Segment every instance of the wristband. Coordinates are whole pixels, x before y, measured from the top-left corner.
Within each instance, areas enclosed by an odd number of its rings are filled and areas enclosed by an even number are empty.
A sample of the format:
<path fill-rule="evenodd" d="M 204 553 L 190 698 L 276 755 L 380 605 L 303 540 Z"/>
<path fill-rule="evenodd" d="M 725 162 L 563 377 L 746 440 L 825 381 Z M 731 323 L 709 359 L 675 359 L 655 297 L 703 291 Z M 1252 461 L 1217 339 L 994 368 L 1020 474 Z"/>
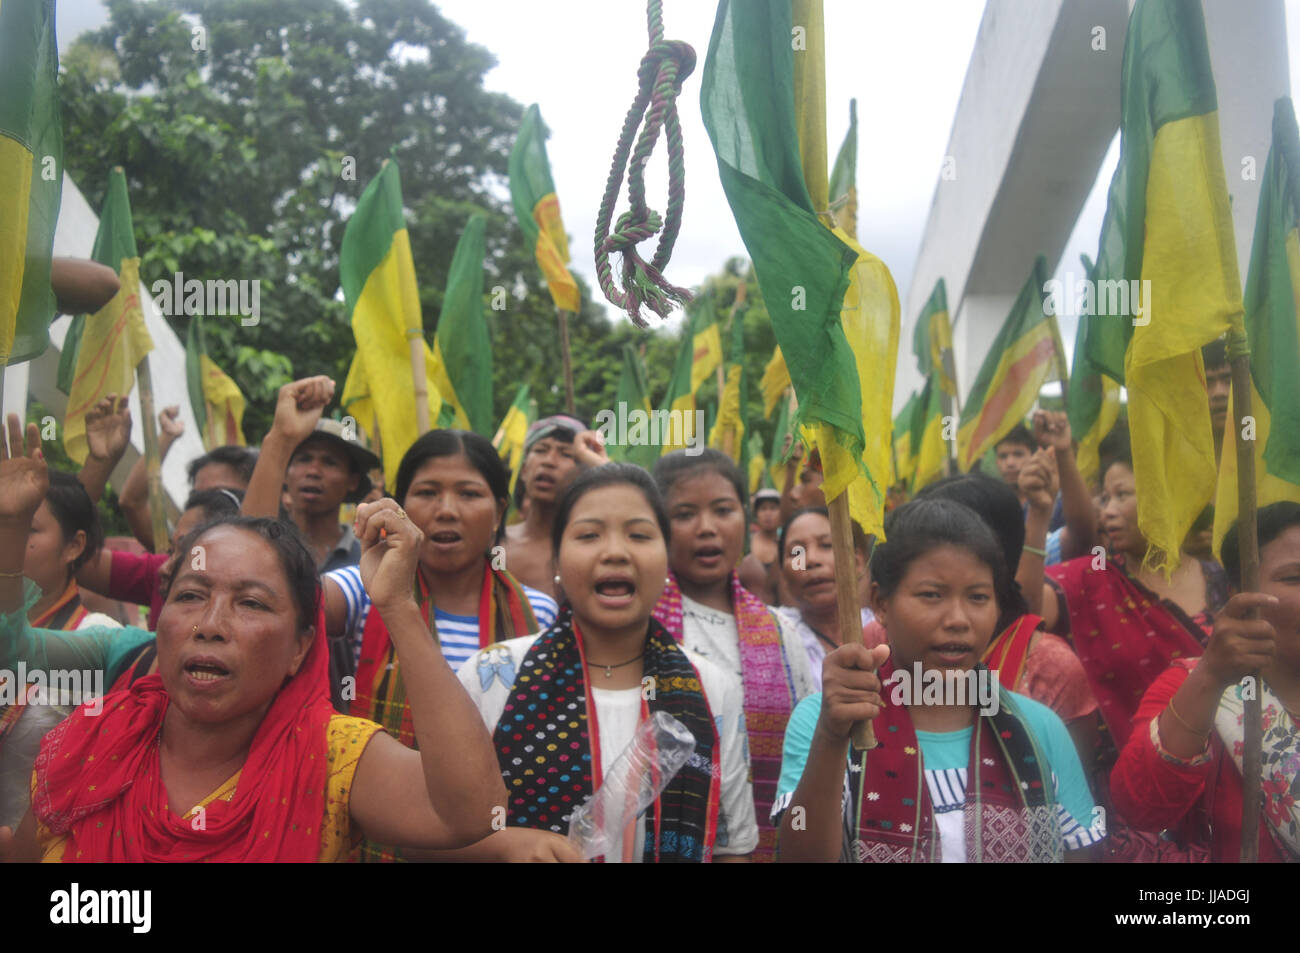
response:
<path fill-rule="evenodd" d="M 1039 556 L 1045 559 L 1047 554 L 1045 549 L 1034 547 L 1026 544 L 1021 548 L 1025 551 Z"/>

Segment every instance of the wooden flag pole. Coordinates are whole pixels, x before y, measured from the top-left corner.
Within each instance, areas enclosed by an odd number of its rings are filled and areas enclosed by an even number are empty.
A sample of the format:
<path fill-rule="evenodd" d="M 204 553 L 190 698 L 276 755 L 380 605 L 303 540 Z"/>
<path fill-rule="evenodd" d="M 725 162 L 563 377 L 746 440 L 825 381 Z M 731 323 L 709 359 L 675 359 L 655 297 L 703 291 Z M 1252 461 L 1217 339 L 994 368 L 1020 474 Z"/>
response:
<path fill-rule="evenodd" d="M 957 449 L 956 428 L 951 442 L 945 440 L 945 446 L 948 450 L 945 468 L 947 475 L 953 475 L 959 472 L 960 467 L 957 458 Z M 955 391 L 960 390 L 957 386 L 955 371 L 955 357 L 951 348 L 944 348 L 941 353 L 941 359 L 944 374 L 953 382 Z M 961 414 L 960 400 L 957 394 L 949 395 L 944 392 L 945 406 L 945 415 L 953 417 L 958 422 Z"/>
<path fill-rule="evenodd" d="M 145 451 L 147 484 L 155 552 L 165 552 L 170 539 L 165 512 L 160 469 L 161 464 L 151 375 L 147 354 L 136 367 L 136 377 L 139 389 Z"/>
<path fill-rule="evenodd" d="M 573 377 L 571 363 L 571 356 L 568 331 L 568 311 L 557 308 L 557 315 L 566 398 L 566 414 L 576 415 Z"/>
<path fill-rule="evenodd" d="M 1252 412 L 1249 345 L 1243 328 L 1235 327 L 1228 335 L 1228 354 L 1230 361 L 1233 408 L 1235 412 L 1238 495 L 1238 529 L 1242 592 L 1259 592 L 1260 574 L 1258 541 L 1256 469 L 1253 442 L 1240 439 L 1245 420 Z M 1261 681 L 1259 671 L 1249 676 L 1255 683 L 1255 690 L 1243 698 L 1243 746 L 1242 767 L 1243 795 L 1240 858 L 1242 863 L 1257 863 L 1261 806 L 1262 732 L 1260 691 Z M 1258 610 L 1252 610 L 1250 618 L 1258 618 Z"/>
<path fill-rule="evenodd" d="M 427 374 L 424 347 L 425 343 L 422 330 L 417 328 L 407 329 L 408 344 L 409 343 L 418 434 L 422 435 L 430 430 L 429 407 L 427 383 Z"/>
<path fill-rule="evenodd" d="M 833 551 L 835 560 L 835 580 L 838 617 L 842 644 L 861 644 L 863 640 L 861 616 L 854 568 L 856 564 L 853 545 L 852 522 L 849 510 L 848 490 L 827 502 L 831 526 Z M 872 722 L 855 722 L 852 731 L 852 742 L 855 750 L 862 751 L 877 747 Z"/>

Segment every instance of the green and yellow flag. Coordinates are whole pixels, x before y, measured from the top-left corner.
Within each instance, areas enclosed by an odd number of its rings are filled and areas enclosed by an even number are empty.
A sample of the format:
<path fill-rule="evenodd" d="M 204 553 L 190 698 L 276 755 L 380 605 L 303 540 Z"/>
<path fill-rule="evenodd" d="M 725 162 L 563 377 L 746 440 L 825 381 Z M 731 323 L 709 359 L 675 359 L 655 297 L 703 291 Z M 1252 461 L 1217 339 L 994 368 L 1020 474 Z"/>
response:
<path fill-rule="evenodd" d="M 910 438 L 910 446 L 915 448 L 915 466 L 910 485 L 911 493 L 916 492 L 944 475 L 945 463 L 949 456 L 949 446 L 943 435 L 943 395 L 936 376 L 932 376 L 927 382 L 914 408 Z"/>
<path fill-rule="evenodd" d="M 394 485 L 400 460 L 418 436 L 409 340 L 416 337 L 423 341 L 423 326 L 409 237 L 404 220 L 398 163 L 388 160 L 366 188 L 345 230 L 340 251 L 340 277 L 358 349 L 340 403 L 361 421 L 369 413 L 377 421 L 387 486 Z M 435 374 L 436 359 L 427 343 L 423 343 L 429 420 L 438 421 L 443 404 Z"/>
<path fill-rule="evenodd" d="M 911 442 L 911 434 L 913 418 L 921 394 L 914 392 L 909 396 L 908 400 L 893 422 L 893 465 L 894 469 L 891 485 L 899 483 L 909 484 L 915 472 L 917 459 L 916 454 Z"/>
<path fill-rule="evenodd" d="M 792 12 L 788 0 L 721 1 L 719 5 L 702 80 L 701 111 L 717 156 L 722 183 L 753 264 L 798 399 L 797 422 L 808 431 L 821 456 L 827 500 L 849 491 L 849 512 L 866 533 L 881 533 L 885 484 L 890 468 L 891 406 L 898 333 L 898 297 L 885 265 L 860 247 L 845 231 L 826 228 L 818 214 L 828 213 L 825 140 L 824 49 L 819 3 L 798 0 L 800 25 L 807 25 L 807 47 L 796 59 L 791 48 Z"/>
<path fill-rule="evenodd" d="M 524 444 L 528 428 L 535 418 L 534 413 L 535 403 L 529 398 L 529 384 L 524 384 L 519 389 L 492 441 L 494 446 L 511 471 L 510 490 L 512 497 L 522 462 Z"/>
<path fill-rule="evenodd" d="M 443 305 L 436 332 L 434 350 L 434 378 L 438 381 L 441 397 L 455 410 L 454 427 L 487 436 L 491 432 L 492 406 L 492 365 L 490 337 L 483 313 L 483 269 L 486 252 L 486 216 L 477 213 L 471 216 L 458 242 L 449 273 Z"/>
<path fill-rule="evenodd" d="M 701 384 L 710 378 L 722 362 L 721 336 L 712 294 L 706 294 L 699 299 L 694 313 L 690 315 L 689 330 L 693 340 L 692 364 L 690 385 L 692 394 L 697 393 Z"/>
<path fill-rule="evenodd" d="M 1201 349 L 1242 319 L 1242 297 L 1218 127 L 1217 102 L 1201 4 L 1175 0 L 1138 0 L 1129 19 L 1122 72 L 1121 155 L 1109 192 L 1096 269 L 1099 309 L 1103 289 L 1128 290 L 1128 321 L 1120 320 L 1122 334 L 1092 342 L 1090 357 L 1099 368 L 1127 387 L 1140 530 L 1149 543 L 1146 565 L 1174 569 L 1187 531 L 1215 494 L 1216 464 Z"/>
<path fill-rule="evenodd" d="M 569 260 L 567 237 L 563 224 L 545 146 L 545 137 L 539 107 L 533 103 L 526 111 L 508 165 L 510 190 L 519 224 L 545 278 L 556 307 L 565 311 L 578 312 L 580 305 L 579 289 L 566 267 Z"/>
<path fill-rule="evenodd" d="M 780 408 L 773 434 L 772 452 L 768 455 L 769 463 L 769 474 L 773 487 L 781 491 L 785 492 L 784 473 L 790 451 L 783 453 L 787 434 L 795 434 L 791 443 L 791 450 L 795 442 L 801 439 L 795 430 L 794 393 L 790 389 L 779 402 Z"/>
<path fill-rule="evenodd" d="M 1300 361 L 1300 135 L 1290 98 L 1281 98 L 1275 103 L 1271 146 L 1264 172 L 1244 296 L 1245 326 L 1251 353 L 1252 415 L 1255 420 L 1254 445 L 1258 506 L 1286 500 L 1300 502 Z M 1214 549 L 1217 554 L 1223 537 L 1237 518 L 1238 486 L 1235 442 L 1239 435 L 1231 402 L 1221 455 L 1215 506 Z"/>
<path fill-rule="evenodd" d="M 693 441 L 702 440 L 705 434 L 697 435 L 696 398 L 693 386 L 693 360 L 696 347 L 695 317 L 688 315 L 688 320 L 683 322 L 682 337 L 672 375 L 662 404 L 658 436 L 659 456 L 685 448 Z"/>
<path fill-rule="evenodd" d="M 857 201 L 856 178 L 857 150 L 857 126 L 856 99 L 850 99 L 850 126 L 835 161 L 829 180 L 829 207 L 836 224 L 852 237 L 857 238 Z"/>
<path fill-rule="evenodd" d="M 732 318 L 731 339 L 723 391 L 719 399 L 718 416 L 709 438 L 709 446 L 729 452 L 730 456 L 739 463 L 743 462 L 746 452 L 743 442 L 745 431 L 744 408 L 744 382 L 743 378 L 744 352 L 743 313 L 738 311 Z M 728 431 L 730 433 L 728 450 Z"/>
<path fill-rule="evenodd" d="M 917 360 L 919 370 L 924 378 L 937 377 L 940 389 L 951 397 L 957 397 L 957 388 L 953 368 L 953 342 L 944 280 L 939 278 L 916 323 L 913 334 L 913 350 Z"/>
<path fill-rule="evenodd" d="M 55 0 L 5 0 L 0 6 L 0 366 L 37 358 L 49 346 L 48 330 L 56 309 L 50 274 L 54 235 L 60 207 L 63 170 L 62 125 L 57 77 L 58 59 L 55 37 Z M 110 264 L 120 268 L 120 260 Z"/>
<path fill-rule="evenodd" d="M 245 407 L 245 400 L 237 385 L 208 356 L 203 328 L 203 315 L 190 316 L 190 323 L 186 344 L 186 368 L 188 392 L 200 435 L 206 450 L 225 445 L 246 445 L 242 429 L 242 419 Z"/>
<path fill-rule="evenodd" d="M 1074 362 L 1067 390 L 1067 410 L 1072 431 L 1078 443 L 1076 458 L 1078 468 L 1085 481 L 1091 482 L 1099 477 L 1100 460 L 1099 451 L 1100 443 L 1109 434 L 1118 418 L 1120 403 L 1120 384 L 1097 367 L 1090 358 L 1092 337 L 1102 335 L 1113 335 L 1121 331 L 1118 320 L 1089 313 L 1080 313 L 1074 349 Z M 1087 256 L 1082 256 L 1085 273 L 1091 289 L 1095 268 Z"/>
<path fill-rule="evenodd" d="M 1064 380 L 1065 376 L 1052 327 L 1045 310 L 1045 289 L 1048 276 L 1045 258 L 1039 256 L 996 338 L 990 347 L 962 411 L 957 437 L 959 466 L 968 472 L 1001 438 L 1026 417 L 1044 383 L 1050 380 Z"/>
<path fill-rule="evenodd" d="M 139 256 L 135 243 L 125 177 L 120 168 L 111 172 L 95 245 L 96 259 L 102 262 L 116 260 L 119 273 L 120 288 L 114 297 L 98 312 L 86 320 L 80 343 L 65 416 L 64 445 L 68 456 L 80 465 L 89 453 L 85 437 L 85 414 L 109 393 L 125 397 L 134 388 L 136 368 L 154 346 L 144 321 L 140 297 Z"/>

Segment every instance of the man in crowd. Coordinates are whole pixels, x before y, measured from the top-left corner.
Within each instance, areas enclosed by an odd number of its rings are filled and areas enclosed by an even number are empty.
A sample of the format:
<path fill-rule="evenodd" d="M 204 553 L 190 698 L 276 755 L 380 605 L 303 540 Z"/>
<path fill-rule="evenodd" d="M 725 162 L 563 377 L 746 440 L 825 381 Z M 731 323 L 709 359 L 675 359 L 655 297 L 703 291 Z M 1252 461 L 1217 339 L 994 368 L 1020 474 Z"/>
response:
<path fill-rule="evenodd" d="M 244 512 L 276 511 L 283 493 L 287 493 L 291 519 L 302 533 L 316 561 L 318 571 L 324 572 L 360 563 L 360 544 L 350 526 L 339 523 L 342 504 L 360 502 L 371 490 L 370 470 L 380 467 L 379 458 L 361 444 L 351 430 L 338 421 L 318 417 L 321 409 L 333 398 L 334 384 L 328 377 L 320 376 L 288 383 L 280 389 L 273 425 L 263 444 L 244 504 Z"/>
<path fill-rule="evenodd" d="M 191 461 L 187 470 L 193 492 L 215 489 L 227 489 L 244 493 L 251 478 L 257 457 L 256 449 L 232 445 L 218 447 Z M 128 526 L 137 540 L 151 553 L 166 547 L 167 541 L 160 547 L 155 547 L 148 492 L 146 459 L 142 454 L 132 467 L 121 488 L 119 503 Z M 179 417 L 179 406 L 169 406 L 159 414 L 159 457 L 161 462 L 184 430 L 184 423 Z M 129 432 L 129 413 L 123 406 L 127 418 Z"/>
<path fill-rule="evenodd" d="M 775 575 L 779 572 L 779 557 L 777 536 L 781 523 L 781 494 L 775 489 L 765 488 L 757 491 L 751 498 L 751 509 L 753 520 L 750 536 L 750 552 L 742 559 L 738 572 L 742 585 L 765 603 L 771 605 L 776 603 L 777 591 Z"/>
<path fill-rule="evenodd" d="M 551 534 L 555 507 L 568 481 L 580 466 L 574 438 L 589 430 L 581 420 L 565 415 L 556 415 L 536 420 L 526 434 L 517 491 L 524 520 L 507 528 L 506 555 L 508 570 L 519 582 L 556 597 L 551 555 Z"/>

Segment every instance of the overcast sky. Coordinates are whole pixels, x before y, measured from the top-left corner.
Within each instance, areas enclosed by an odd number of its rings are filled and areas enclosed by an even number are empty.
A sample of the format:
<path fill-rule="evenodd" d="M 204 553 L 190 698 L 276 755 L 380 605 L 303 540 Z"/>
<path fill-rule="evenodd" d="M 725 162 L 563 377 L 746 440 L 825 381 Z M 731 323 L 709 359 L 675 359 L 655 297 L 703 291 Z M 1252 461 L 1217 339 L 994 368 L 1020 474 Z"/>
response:
<path fill-rule="evenodd" d="M 826 0 L 828 149 L 832 160 L 847 129 L 850 97 L 858 98 L 859 241 L 890 267 L 904 302 L 984 5 L 983 0 Z M 548 149 L 565 224 L 571 236 L 571 266 L 596 290 L 592 245 L 595 217 L 622 122 L 635 93 L 635 71 L 647 43 L 644 0 L 445 0 L 438 4 L 446 16 L 466 29 L 469 39 L 489 49 L 500 62 L 485 84 L 525 103 L 537 102 L 551 131 Z M 685 219 L 667 275 L 674 284 L 692 286 L 719 269 L 728 257 L 746 254 L 719 181 L 714 154 L 699 113 L 700 78 L 717 5 L 710 0 L 668 0 L 663 4 L 667 38 L 685 40 L 696 49 L 698 63 L 678 102 L 687 156 Z M 1060 273 L 1076 269 L 1080 251 L 1094 256 L 1109 181 L 1118 157 L 1117 141 L 1112 147 L 1061 259 Z M 83 30 L 102 25 L 108 17 L 100 0 L 59 0 L 59 44 L 64 47 Z M 662 140 L 647 173 L 650 206 L 663 210 L 666 189 L 666 165 Z M 1286 0 L 1288 47 L 1300 51 L 1300 0 Z M 1290 56 L 1293 97 L 1300 88 L 1300 53 Z M 1063 338 L 1072 347 L 1075 319 L 1062 317 Z M 648 258 L 652 244 L 641 246 Z"/>

